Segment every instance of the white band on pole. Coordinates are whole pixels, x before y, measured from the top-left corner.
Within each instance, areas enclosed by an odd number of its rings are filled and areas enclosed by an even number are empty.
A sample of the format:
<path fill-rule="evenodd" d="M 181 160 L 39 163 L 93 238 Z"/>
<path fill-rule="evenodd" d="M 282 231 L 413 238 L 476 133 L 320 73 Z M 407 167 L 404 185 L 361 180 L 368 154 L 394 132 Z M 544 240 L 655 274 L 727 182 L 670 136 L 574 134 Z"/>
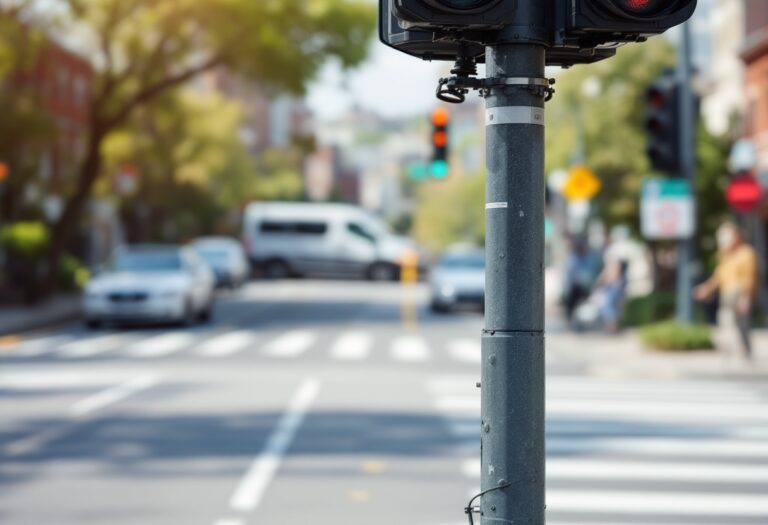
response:
<path fill-rule="evenodd" d="M 529 106 L 504 106 L 486 109 L 486 126 L 492 125 L 513 124 L 521 124 L 544 125 L 544 108 Z"/>

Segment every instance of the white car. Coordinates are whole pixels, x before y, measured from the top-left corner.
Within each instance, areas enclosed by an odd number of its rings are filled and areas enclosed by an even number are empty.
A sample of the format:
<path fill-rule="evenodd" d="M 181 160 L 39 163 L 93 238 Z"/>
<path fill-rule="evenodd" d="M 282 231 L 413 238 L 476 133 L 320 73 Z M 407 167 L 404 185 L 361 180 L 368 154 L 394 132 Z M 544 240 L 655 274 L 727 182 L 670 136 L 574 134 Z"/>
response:
<path fill-rule="evenodd" d="M 283 278 L 293 275 L 357 276 L 379 281 L 390 281 L 399 278 L 401 261 L 418 250 L 413 240 L 391 233 L 384 221 L 359 207 L 346 204 L 271 202 L 267 203 L 251 203 L 245 210 L 243 224 L 243 243 L 253 265 L 269 278 Z"/>
<path fill-rule="evenodd" d="M 202 260 L 210 266 L 214 273 L 216 281 L 216 286 L 236 288 L 244 284 L 247 280 L 250 268 L 250 264 L 240 243 L 233 239 L 226 237 L 203 237 L 194 241 L 193 246 Z"/>
<path fill-rule="evenodd" d="M 119 248 L 108 265 L 86 284 L 83 302 L 83 309 L 86 325 L 95 328 L 106 322 L 175 322 L 186 324 L 210 318 L 213 298 L 215 280 L 212 272 L 192 248 L 170 245 L 137 245 Z"/>

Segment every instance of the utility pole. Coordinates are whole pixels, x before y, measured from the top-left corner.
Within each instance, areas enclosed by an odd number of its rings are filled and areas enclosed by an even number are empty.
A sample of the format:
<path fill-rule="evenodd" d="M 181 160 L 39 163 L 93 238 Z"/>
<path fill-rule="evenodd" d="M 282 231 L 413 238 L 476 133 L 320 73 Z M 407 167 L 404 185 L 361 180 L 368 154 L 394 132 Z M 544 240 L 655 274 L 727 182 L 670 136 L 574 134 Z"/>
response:
<path fill-rule="evenodd" d="M 681 27 L 681 40 L 678 49 L 678 64 L 677 73 L 679 86 L 680 146 L 679 152 L 680 162 L 680 177 L 692 186 L 696 168 L 696 128 L 695 101 L 692 85 L 692 69 L 691 22 L 686 22 Z M 693 278 L 692 265 L 694 258 L 694 238 L 679 240 L 678 248 L 677 296 L 676 305 L 676 319 L 683 324 L 691 324 L 693 320 L 693 301 L 692 296 Z M 695 211 L 695 193 L 692 188 L 692 195 Z"/>
<path fill-rule="evenodd" d="M 491 88 L 486 100 L 486 141 L 487 169 L 486 196 L 486 272 L 485 327 L 482 338 L 481 405 L 481 486 L 483 493 L 480 510 L 483 523 L 544 523 L 545 452 L 544 447 L 544 301 L 543 265 L 544 259 L 544 94 L 514 85 L 500 85 Z M 502 44 L 487 48 L 486 59 L 488 76 L 503 81 L 516 81 L 524 84 L 544 81 L 545 46 L 530 44 Z"/>
<path fill-rule="evenodd" d="M 545 493 L 544 242 L 544 104 L 553 94 L 545 73 L 545 64 L 567 66 L 592 63 L 614 56 L 617 42 L 638 42 L 688 20 L 695 8 L 696 0 L 657 2 L 622 0 L 380 0 L 379 30 L 382 42 L 405 53 L 430 60 L 454 60 L 451 77 L 439 80 L 436 96 L 445 103 L 462 103 L 469 92 L 477 89 L 486 98 L 486 266 L 485 327 L 482 334 L 481 401 L 481 490 L 465 509 L 471 524 L 477 512 L 483 525 L 524 524 L 545 524 Z M 488 78 L 475 78 L 483 52 Z"/>

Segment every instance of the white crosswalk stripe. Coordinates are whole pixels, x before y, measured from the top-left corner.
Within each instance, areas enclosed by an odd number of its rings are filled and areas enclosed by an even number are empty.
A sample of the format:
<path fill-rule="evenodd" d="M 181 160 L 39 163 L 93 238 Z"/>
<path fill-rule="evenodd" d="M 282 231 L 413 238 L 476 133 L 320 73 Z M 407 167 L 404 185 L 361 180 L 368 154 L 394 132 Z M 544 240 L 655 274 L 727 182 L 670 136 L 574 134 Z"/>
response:
<path fill-rule="evenodd" d="M 481 347 L 480 340 L 466 339 L 460 339 L 449 342 L 447 346 L 450 355 L 455 359 L 462 362 L 473 363 L 480 363 L 481 359 Z"/>
<path fill-rule="evenodd" d="M 642 523 L 646 524 L 681 523 L 768 523 L 768 390 L 745 383 L 698 382 L 611 381 L 554 377 L 548 381 L 547 466 L 547 501 L 548 523 L 567 524 Z M 457 443 L 457 451 L 466 455 L 459 468 L 469 482 L 468 489 L 477 494 L 480 474 L 479 446 L 480 428 L 479 420 L 480 394 L 474 383 L 476 377 L 459 375 L 435 378 L 426 385 Z M 706 418 L 706 408 L 713 410 Z"/>
<path fill-rule="evenodd" d="M 253 332 L 246 330 L 235 330 L 237 331 L 226 332 L 211 338 L 203 342 L 195 351 L 200 355 L 206 357 L 221 357 L 231 355 L 237 353 L 253 346 L 257 340 L 257 336 Z"/>
<path fill-rule="evenodd" d="M 403 335 L 395 338 L 392 342 L 390 352 L 393 359 L 397 361 L 413 363 L 429 361 L 431 354 L 430 350 L 424 338 L 417 335 Z"/>
<path fill-rule="evenodd" d="M 288 332 L 269 342 L 263 349 L 264 355 L 276 358 L 291 358 L 296 357 L 304 353 L 314 344 L 317 339 L 317 334 L 311 331 L 303 330 L 297 330 Z"/>
<path fill-rule="evenodd" d="M 21 342 L 14 347 L 13 351 L 13 355 L 24 357 L 34 357 L 54 352 L 59 346 L 73 340 L 75 336 L 65 334 L 55 335 L 42 337 Z"/>
<path fill-rule="evenodd" d="M 131 357 L 144 358 L 150 358 L 166 356 L 180 351 L 193 345 L 196 337 L 194 333 L 190 332 L 170 332 L 148 338 L 132 344 L 126 349 L 126 353 Z"/>
<path fill-rule="evenodd" d="M 99 336 L 76 340 L 63 345 L 57 349 L 57 353 L 59 357 L 68 358 L 80 358 L 89 357 L 108 352 L 128 340 L 123 334 L 107 334 Z"/>
<path fill-rule="evenodd" d="M 341 334 L 331 348 L 330 355 L 332 359 L 346 361 L 358 361 L 368 358 L 370 354 L 373 341 L 372 336 L 366 332 L 358 331 L 354 331 Z"/>

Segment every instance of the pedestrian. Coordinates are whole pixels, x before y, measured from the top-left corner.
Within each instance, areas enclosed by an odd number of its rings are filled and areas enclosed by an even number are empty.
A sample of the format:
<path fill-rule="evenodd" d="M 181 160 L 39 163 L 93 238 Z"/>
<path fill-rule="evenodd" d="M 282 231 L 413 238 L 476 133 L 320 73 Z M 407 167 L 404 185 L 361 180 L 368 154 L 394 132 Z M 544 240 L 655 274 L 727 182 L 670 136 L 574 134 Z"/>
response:
<path fill-rule="evenodd" d="M 577 240 L 572 243 L 572 248 L 567 261 L 565 276 L 565 287 L 564 302 L 566 318 L 570 326 L 573 328 L 573 319 L 576 308 L 585 300 L 589 297 L 594 278 L 594 271 L 592 259 L 589 252 L 588 246 L 584 240 Z"/>
<path fill-rule="evenodd" d="M 750 335 L 752 310 L 757 290 L 758 265 L 756 252 L 744 239 L 743 233 L 736 224 L 728 222 L 720 226 L 716 234 L 719 260 L 714 272 L 708 280 L 694 288 L 693 295 L 696 300 L 705 301 L 719 291 L 720 305 L 718 310 L 716 342 L 719 349 L 732 356 L 739 353 L 747 359 L 752 358 L 752 348 Z"/>
<path fill-rule="evenodd" d="M 628 264 L 626 260 L 618 258 L 607 257 L 603 271 L 598 279 L 598 283 L 600 287 L 601 308 L 600 309 L 604 329 L 610 333 L 619 333 L 621 318 L 623 312 L 627 282 L 627 278 Z"/>

